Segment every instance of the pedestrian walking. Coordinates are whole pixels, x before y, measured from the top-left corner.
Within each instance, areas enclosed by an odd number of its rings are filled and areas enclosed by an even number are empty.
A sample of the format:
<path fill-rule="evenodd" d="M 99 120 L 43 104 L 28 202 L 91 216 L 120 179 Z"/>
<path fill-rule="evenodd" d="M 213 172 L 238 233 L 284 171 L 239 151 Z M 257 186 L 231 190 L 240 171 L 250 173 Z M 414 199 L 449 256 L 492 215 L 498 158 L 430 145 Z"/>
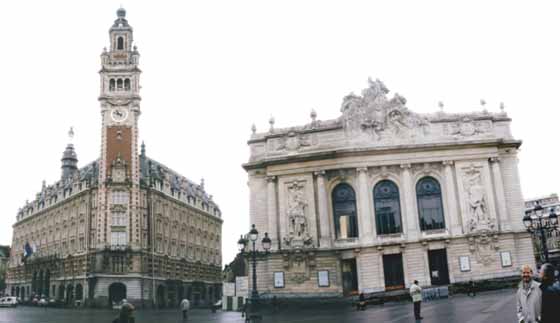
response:
<path fill-rule="evenodd" d="M 186 298 L 182 300 L 180 304 L 180 307 L 182 311 L 183 317 L 183 322 L 186 322 L 188 319 L 188 313 L 190 309 L 190 301 Z"/>
<path fill-rule="evenodd" d="M 126 299 L 123 299 L 121 305 L 122 303 L 119 313 L 118 317 L 114 320 L 113 319 L 112 323 L 135 323 L 135 319 L 133 313 L 134 309 L 135 309 L 133 305 L 129 303 L 128 303 Z"/>
<path fill-rule="evenodd" d="M 422 320 L 423 318 L 421 315 L 421 310 L 422 292 L 422 288 L 418 285 L 418 281 L 414 279 L 414 281 L 410 288 L 410 295 L 411 295 L 414 306 L 414 315 L 416 320 Z"/>
<path fill-rule="evenodd" d="M 366 302 L 364 293 L 360 293 L 359 295 L 358 302 L 356 305 L 358 311 L 359 310 L 365 310 L 366 308 Z"/>
<path fill-rule="evenodd" d="M 476 287 L 475 282 L 471 279 L 468 284 L 468 291 L 467 296 L 472 296 L 472 297 L 476 296 Z"/>
<path fill-rule="evenodd" d="M 560 283 L 554 281 L 554 275 L 555 269 L 553 265 L 549 263 L 544 263 L 541 267 L 540 275 L 541 281 L 540 289 L 542 294 L 541 303 L 541 323 L 549 323 L 558 322 L 560 315 Z"/>
<path fill-rule="evenodd" d="M 541 309 L 541 295 L 540 284 L 533 280 L 533 271 L 530 265 L 523 265 L 521 272 L 522 279 L 521 281 L 516 295 L 517 305 L 517 312 L 518 322 L 523 323 L 536 323 L 540 321 Z"/>

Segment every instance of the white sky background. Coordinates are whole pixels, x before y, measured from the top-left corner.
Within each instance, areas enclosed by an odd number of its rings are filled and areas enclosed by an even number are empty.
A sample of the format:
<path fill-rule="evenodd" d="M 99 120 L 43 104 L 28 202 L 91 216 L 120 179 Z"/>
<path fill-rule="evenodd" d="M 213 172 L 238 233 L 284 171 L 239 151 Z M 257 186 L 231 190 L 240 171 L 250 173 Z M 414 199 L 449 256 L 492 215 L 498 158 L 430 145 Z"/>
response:
<path fill-rule="evenodd" d="M 76 134 L 74 142 L 81 167 L 100 156 L 101 120 L 98 100 L 100 56 L 103 47 L 109 46 L 108 31 L 122 2 L 140 52 L 142 96 L 139 136 L 146 142 L 148 155 L 197 182 L 204 177 L 207 190 L 220 206 L 223 213 L 223 264 L 230 262 L 236 253 L 238 236 L 249 229 L 247 174 L 240 166 L 250 157 L 247 145 L 252 122 L 261 131 L 268 129 L 268 118 L 274 115 L 277 128 L 308 123 L 310 110 L 316 109 L 319 119 L 338 118 L 341 99 L 351 91 L 358 93 L 367 86 L 367 76 L 382 79 L 389 89 L 406 97 L 408 107 L 415 112 L 435 112 L 440 99 L 448 112 L 480 111 L 479 99 L 486 99 L 489 111 L 498 111 L 499 102 L 505 102 L 515 137 L 524 141 L 520 155 L 520 172 L 524 197 L 533 197 L 558 192 L 558 138 L 560 55 L 560 21 L 555 1 L 304 1 L 52 1 L 1 1 L 0 6 L 0 142 L 2 181 L 0 188 L 0 244 L 10 244 L 17 210 L 40 190 L 43 178 L 50 185 L 60 177 L 60 159 L 67 142 L 68 127 L 74 126 Z"/>

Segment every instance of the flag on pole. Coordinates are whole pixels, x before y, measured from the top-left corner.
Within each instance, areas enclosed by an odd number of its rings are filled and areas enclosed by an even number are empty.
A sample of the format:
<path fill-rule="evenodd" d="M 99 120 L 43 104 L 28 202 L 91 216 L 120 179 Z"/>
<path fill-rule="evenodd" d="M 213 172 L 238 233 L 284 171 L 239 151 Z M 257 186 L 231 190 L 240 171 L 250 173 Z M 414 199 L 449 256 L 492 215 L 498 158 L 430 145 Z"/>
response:
<path fill-rule="evenodd" d="M 30 242 L 26 242 L 24 249 L 22 261 L 25 262 L 26 259 L 30 257 L 33 253 L 33 250 L 29 243 Z"/>

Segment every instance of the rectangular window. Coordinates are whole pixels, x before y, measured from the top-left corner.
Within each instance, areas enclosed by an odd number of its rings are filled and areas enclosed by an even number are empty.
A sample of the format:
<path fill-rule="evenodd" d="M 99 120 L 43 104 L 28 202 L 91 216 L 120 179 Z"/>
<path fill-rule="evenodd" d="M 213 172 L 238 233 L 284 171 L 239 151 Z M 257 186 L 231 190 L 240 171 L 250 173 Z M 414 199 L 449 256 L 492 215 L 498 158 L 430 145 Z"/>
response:
<path fill-rule="evenodd" d="M 127 245 L 127 239 L 126 232 L 122 231 L 118 231 L 116 232 L 111 232 L 111 245 L 114 246 L 123 246 Z"/>
<path fill-rule="evenodd" d="M 129 193 L 125 191 L 113 191 L 111 194 L 111 198 L 112 204 L 119 204 L 124 205 L 128 204 L 129 200 Z"/>
<path fill-rule="evenodd" d="M 126 213 L 120 212 L 115 212 L 113 213 L 112 214 L 112 225 L 115 226 L 126 226 L 127 224 L 127 220 Z"/>

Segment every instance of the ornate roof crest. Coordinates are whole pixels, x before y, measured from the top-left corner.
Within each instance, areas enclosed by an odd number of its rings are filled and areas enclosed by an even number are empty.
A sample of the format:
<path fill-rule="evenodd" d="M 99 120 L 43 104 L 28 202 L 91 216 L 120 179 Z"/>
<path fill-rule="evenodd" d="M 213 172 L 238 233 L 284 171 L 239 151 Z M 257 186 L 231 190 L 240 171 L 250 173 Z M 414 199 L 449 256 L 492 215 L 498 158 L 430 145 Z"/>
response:
<path fill-rule="evenodd" d="M 430 121 L 417 114 L 412 112 L 405 106 L 407 102 L 405 98 L 397 93 L 390 99 L 387 98 L 388 88 L 377 78 L 374 82 L 370 77 L 368 80 L 369 87 L 362 91 L 362 97 L 352 93 L 344 97 L 341 109 L 343 124 L 347 134 L 351 137 L 363 137 L 372 139 L 379 141 L 385 137 L 392 138 L 396 137 L 405 138 L 413 137 L 419 134 L 423 135 Z"/>

